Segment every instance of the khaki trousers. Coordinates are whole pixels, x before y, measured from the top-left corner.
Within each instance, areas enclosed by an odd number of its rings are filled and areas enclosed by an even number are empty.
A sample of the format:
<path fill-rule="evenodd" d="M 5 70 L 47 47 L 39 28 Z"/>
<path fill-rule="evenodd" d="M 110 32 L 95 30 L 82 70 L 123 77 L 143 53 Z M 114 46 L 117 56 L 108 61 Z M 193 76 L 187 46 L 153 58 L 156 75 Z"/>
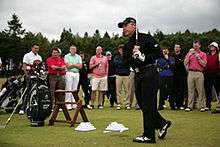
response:
<path fill-rule="evenodd" d="M 189 71 L 187 79 L 188 87 L 188 107 L 192 109 L 193 109 L 193 106 L 195 94 L 195 90 L 197 90 L 198 94 L 198 96 L 200 104 L 200 108 L 204 108 L 204 92 L 205 94 L 204 89 L 204 77 L 202 72 Z"/>
<path fill-rule="evenodd" d="M 123 105 L 123 101 L 125 100 L 125 104 L 126 106 L 130 106 L 131 105 L 130 98 L 130 90 L 129 92 L 130 86 L 130 80 L 129 76 L 118 76 L 117 74 L 116 79 L 116 89 L 117 101 L 119 105 Z M 125 97 L 122 96 L 122 88 L 124 88 L 124 93 Z"/>

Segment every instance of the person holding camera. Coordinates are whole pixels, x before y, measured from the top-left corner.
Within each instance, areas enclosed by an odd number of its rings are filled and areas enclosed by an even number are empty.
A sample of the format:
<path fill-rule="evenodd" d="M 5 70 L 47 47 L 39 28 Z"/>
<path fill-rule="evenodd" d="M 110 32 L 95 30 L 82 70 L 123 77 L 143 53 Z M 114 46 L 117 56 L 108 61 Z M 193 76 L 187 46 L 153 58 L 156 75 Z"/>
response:
<path fill-rule="evenodd" d="M 163 51 L 163 57 L 162 57 L 157 60 L 159 68 L 160 80 L 160 92 L 159 105 L 158 110 L 162 110 L 164 109 L 165 101 L 168 98 L 170 105 L 171 110 L 176 110 L 176 101 L 174 96 L 173 87 L 173 70 L 175 63 L 175 59 L 169 53 L 169 52 L 168 48 L 163 48 L 162 53 Z"/>
<path fill-rule="evenodd" d="M 136 21 L 133 17 L 128 17 L 122 22 L 118 23 L 118 27 L 123 29 L 123 36 L 128 37 L 129 41 L 125 44 L 123 52 L 123 56 L 125 60 L 124 62 L 135 70 L 135 92 L 138 104 L 143 114 L 143 126 L 144 130 L 143 134 L 134 138 L 132 142 L 145 143 L 156 143 L 155 134 L 155 130 L 158 130 L 158 135 L 159 139 L 163 139 L 167 134 L 167 130 L 170 126 L 172 122 L 163 118 L 157 110 L 157 93 L 159 85 L 159 74 L 157 68 L 154 61 L 163 55 L 159 46 L 153 37 L 149 34 L 140 33 L 136 31 Z"/>
<path fill-rule="evenodd" d="M 185 66 L 188 71 L 187 83 L 188 85 L 188 104 L 186 109 L 185 110 L 186 112 L 191 111 L 192 111 L 195 94 L 195 89 L 197 90 L 199 99 L 200 99 L 200 111 L 203 112 L 205 111 L 204 104 L 205 95 L 204 94 L 204 77 L 203 72 L 206 66 L 207 62 L 207 58 L 206 53 L 202 52 L 200 48 L 201 48 L 201 44 L 199 40 L 197 40 L 193 42 L 193 48 L 190 49 L 185 58 L 184 63 Z"/>

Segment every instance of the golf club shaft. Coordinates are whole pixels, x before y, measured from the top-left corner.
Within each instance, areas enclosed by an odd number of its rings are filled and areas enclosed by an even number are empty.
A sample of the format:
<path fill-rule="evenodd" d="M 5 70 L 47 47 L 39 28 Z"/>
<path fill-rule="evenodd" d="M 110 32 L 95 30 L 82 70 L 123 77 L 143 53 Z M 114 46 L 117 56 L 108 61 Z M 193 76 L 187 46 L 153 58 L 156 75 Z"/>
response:
<path fill-rule="evenodd" d="M 7 121 L 6 120 L 5 127 L 6 127 L 10 121 L 18 106 L 23 98 L 23 97 L 25 94 L 27 90 L 27 87 L 26 87 L 22 95 L 14 109 Z"/>

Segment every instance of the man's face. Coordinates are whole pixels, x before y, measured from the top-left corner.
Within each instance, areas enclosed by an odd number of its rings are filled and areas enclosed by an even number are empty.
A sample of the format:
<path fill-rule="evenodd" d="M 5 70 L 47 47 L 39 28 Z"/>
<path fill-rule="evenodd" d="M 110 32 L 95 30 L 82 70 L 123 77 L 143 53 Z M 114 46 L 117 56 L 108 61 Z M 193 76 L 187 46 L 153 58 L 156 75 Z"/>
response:
<path fill-rule="evenodd" d="M 39 46 L 35 45 L 32 47 L 32 52 L 34 53 L 38 53 L 39 51 Z"/>
<path fill-rule="evenodd" d="M 216 47 L 212 46 L 209 47 L 210 51 L 216 51 L 218 49 Z"/>
<path fill-rule="evenodd" d="M 75 54 L 77 50 L 76 47 L 70 47 L 70 52 L 73 56 Z"/>
<path fill-rule="evenodd" d="M 127 23 L 129 24 L 124 24 L 123 27 L 123 36 L 127 37 L 131 37 L 134 33 L 136 29 L 136 24 L 134 23 Z"/>
<path fill-rule="evenodd" d="M 123 49 L 121 48 L 119 48 L 118 51 L 121 56 L 123 53 Z"/>
<path fill-rule="evenodd" d="M 163 50 L 163 55 L 167 55 L 169 53 L 168 49 L 163 49 L 162 52 Z"/>
<path fill-rule="evenodd" d="M 52 57 L 59 57 L 60 53 L 56 50 L 53 50 L 52 53 Z"/>
<path fill-rule="evenodd" d="M 83 60 L 85 56 L 84 54 L 80 54 L 80 56 Z"/>
<path fill-rule="evenodd" d="M 100 47 L 96 48 L 96 54 L 102 54 L 102 49 L 103 48 Z"/>
<path fill-rule="evenodd" d="M 180 52 L 181 48 L 180 45 L 176 44 L 174 47 L 174 51 L 176 52 Z"/>
<path fill-rule="evenodd" d="M 112 59 L 112 55 L 110 54 L 108 54 L 107 57 L 108 60 L 111 60 Z"/>
<path fill-rule="evenodd" d="M 199 50 L 201 47 L 202 46 L 198 43 L 193 43 L 193 47 L 195 50 Z"/>

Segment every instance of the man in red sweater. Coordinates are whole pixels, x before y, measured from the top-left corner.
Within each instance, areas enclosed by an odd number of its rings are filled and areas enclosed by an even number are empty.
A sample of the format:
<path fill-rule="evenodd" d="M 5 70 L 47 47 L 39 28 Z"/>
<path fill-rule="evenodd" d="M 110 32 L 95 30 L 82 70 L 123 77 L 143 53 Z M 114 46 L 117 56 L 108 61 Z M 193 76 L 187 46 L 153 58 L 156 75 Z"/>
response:
<path fill-rule="evenodd" d="M 204 74 L 205 81 L 204 82 L 206 97 L 206 106 L 205 110 L 207 111 L 211 109 L 212 93 L 212 89 L 213 85 L 216 91 L 218 97 L 219 95 L 218 78 L 219 68 L 218 49 L 219 51 L 218 44 L 216 42 L 212 42 L 208 47 L 209 47 L 209 52 L 207 54 L 207 63 Z"/>
<path fill-rule="evenodd" d="M 56 89 L 65 89 L 65 83 L 64 78 L 66 66 L 64 62 L 64 59 L 60 57 L 61 52 L 58 48 L 54 48 L 51 53 L 51 57 L 47 58 L 47 62 L 48 70 L 48 75 L 50 87 L 51 96 L 53 103 L 55 99 L 54 93 Z"/>

